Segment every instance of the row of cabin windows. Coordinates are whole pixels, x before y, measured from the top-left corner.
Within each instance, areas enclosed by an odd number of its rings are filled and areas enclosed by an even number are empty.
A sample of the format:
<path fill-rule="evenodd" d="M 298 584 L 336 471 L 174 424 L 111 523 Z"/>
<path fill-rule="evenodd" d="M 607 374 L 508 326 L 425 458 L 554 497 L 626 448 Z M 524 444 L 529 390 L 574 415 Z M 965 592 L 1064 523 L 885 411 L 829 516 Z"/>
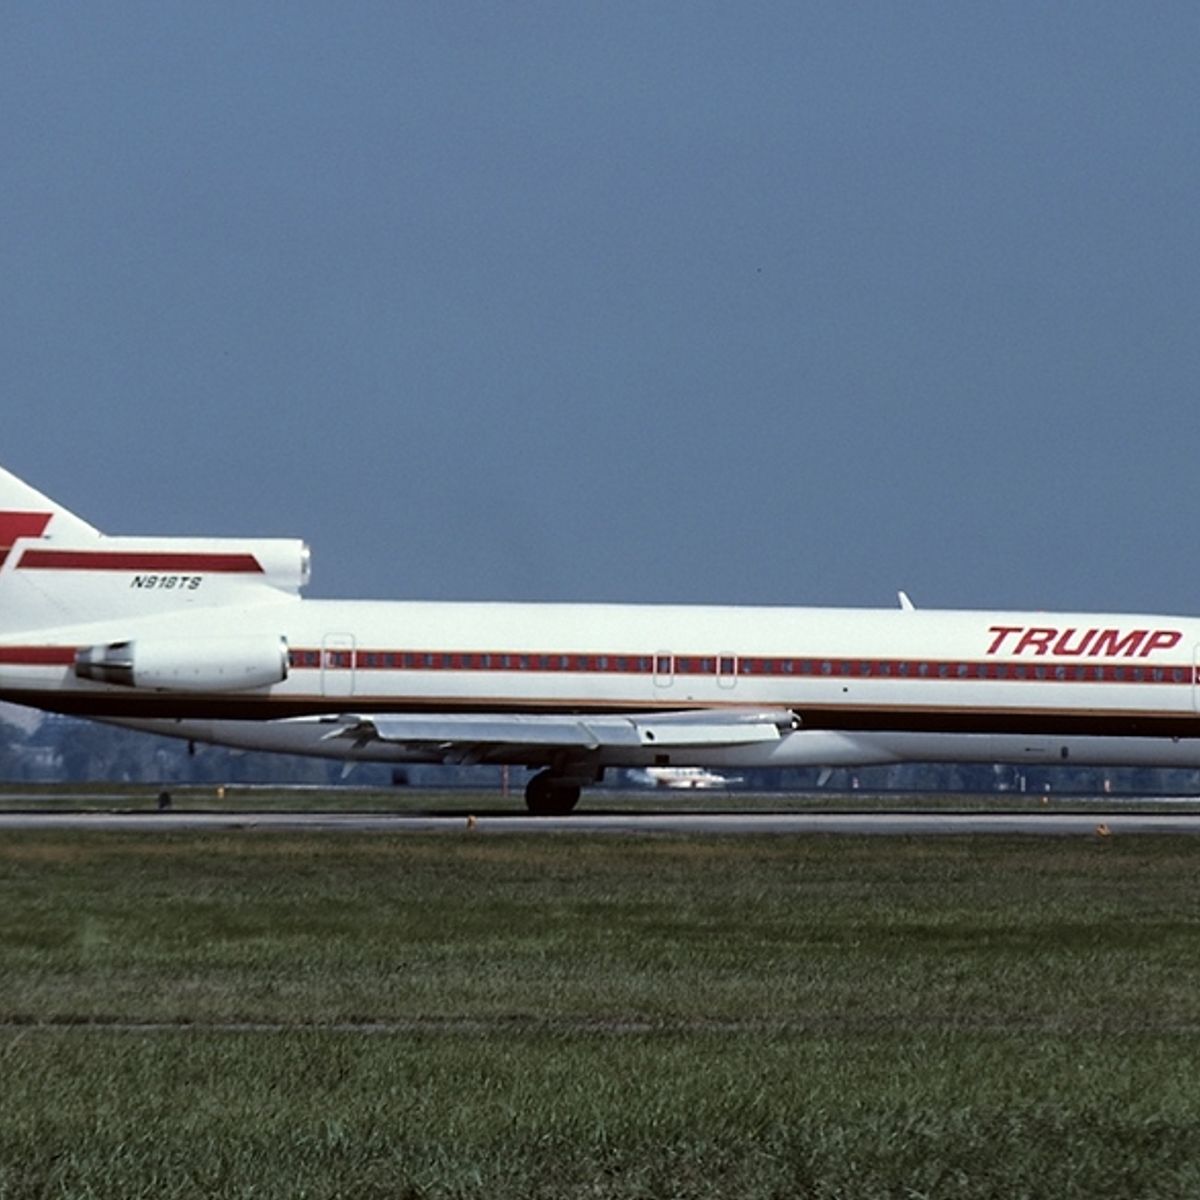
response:
<path fill-rule="evenodd" d="M 984 679 L 1131 682 L 1191 682 L 1193 672 L 1190 668 L 1105 665 L 1073 666 L 1045 664 L 969 663 L 901 661 L 801 660 L 787 659 L 744 659 L 739 662 L 739 675 L 795 674 L 867 678 L 874 677 Z"/>
<path fill-rule="evenodd" d="M 354 664 L 359 669 L 454 670 L 496 670 L 585 672 L 606 671 L 621 673 L 647 674 L 655 669 L 655 660 L 647 656 L 492 654 L 416 652 L 402 653 L 359 651 Z M 293 650 L 289 656 L 293 667 L 320 667 L 321 651 Z M 351 651 L 325 651 L 325 667 L 351 667 Z"/>
<path fill-rule="evenodd" d="M 669 675 L 796 675 L 807 676 L 932 678 L 1185 683 L 1192 683 L 1193 671 L 1185 667 L 987 663 L 966 663 L 905 661 L 797 659 L 670 656 L 557 655 L 357 652 L 335 649 L 325 652 L 324 666 L 334 669 L 476 670 L 506 670 L 556 672 L 604 672 Z M 322 666 L 320 650 L 292 650 L 290 659 L 293 668 Z"/>

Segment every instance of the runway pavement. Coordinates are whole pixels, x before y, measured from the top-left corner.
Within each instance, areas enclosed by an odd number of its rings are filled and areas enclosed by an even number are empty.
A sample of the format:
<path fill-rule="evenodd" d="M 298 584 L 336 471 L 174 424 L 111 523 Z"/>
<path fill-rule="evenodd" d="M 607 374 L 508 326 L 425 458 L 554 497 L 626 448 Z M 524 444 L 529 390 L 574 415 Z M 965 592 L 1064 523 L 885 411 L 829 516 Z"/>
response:
<path fill-rule="evenodd" d="M 407 815 L 313 812 L 62 812 L 32 811 L 0 813 L 0 835 L 15 830 L 61 830 L 144 833 L 254 831 L 399 834 L 414 833 L 478 834 L 569 834 L 814 835 L 818 834 L 917 837 L 976 835 L 1105 836 L 1137 834 L 1199 835 L 1200 814 L 1142 813 L 1125 811 L 1022 813 L 872 812 L 850 813 L 662 813 L 576 814 L 564 817 L 534 817 L 523 814 L 449 814 Z"/>

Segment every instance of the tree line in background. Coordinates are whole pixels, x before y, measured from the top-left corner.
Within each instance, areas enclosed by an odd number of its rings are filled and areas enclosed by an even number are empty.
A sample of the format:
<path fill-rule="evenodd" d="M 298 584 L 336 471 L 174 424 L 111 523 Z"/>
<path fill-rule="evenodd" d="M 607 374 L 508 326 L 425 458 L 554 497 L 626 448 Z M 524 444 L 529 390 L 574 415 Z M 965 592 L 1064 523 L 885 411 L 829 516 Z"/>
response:
<path fill-rule="evenodd" d="M 49 716 L 31 733 L 0 719 L 0 780 L 11 782 L 95 782 L 161 784 L 262 784 L 379 787 L 402 786 L 500 787 L 501 771 L 494 767 L 391 766 L 386 764 L 355 764 L 348 771 L 342 761 L 242 751 L 185 742 L 72 718 Z M 823 772 L 818 767 L 775 770 L 730 770 L 731 787 L 744 790 L 835 791 L 858 789 L 866 791 L 1026 792 L 1200 795 L 1200 771 L 1159 768 L 1018 767 L 971 764 L 907 764 Z M 629 782 L 625 772 L 610 771 L 605 782 L 617 785 Z M 521 786 L 528 773 L 513 769 L 509 785 Z"/>
<path fill-rule="evenodd" d="M 341 780 L 342 764 L 330 760 L 235 751 L 228 748 L 192 745 L 183 740 L 140 733 L 98 723 L 56 716 L 47 718 L 30 734 L 9 723 L 0 722 L 0 779 L 11 782 L 84 782 L 202 784 L 240 783 L 333 784 Z M 354 767 L 355 783 L 368 786 L 392 784 L 392 770 L 373 764 Z"/>

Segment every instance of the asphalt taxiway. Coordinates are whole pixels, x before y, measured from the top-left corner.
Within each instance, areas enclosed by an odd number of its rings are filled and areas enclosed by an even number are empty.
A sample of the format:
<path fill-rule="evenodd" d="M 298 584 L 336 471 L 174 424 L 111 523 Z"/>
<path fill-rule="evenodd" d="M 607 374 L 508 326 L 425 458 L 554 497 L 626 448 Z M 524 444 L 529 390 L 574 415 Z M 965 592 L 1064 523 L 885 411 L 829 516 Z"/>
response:
<path fill-rule="evenodd" d="M 18 830 L 170 833 L 181 831 L 224 832 L 238 831 L 406 834 L 411 833 L 542 834 L 833 835 L 865 835 L 903 837 L 1030 835 L 1035 836 L 1200 835 L 1200 813 L 1141 813 L 1130 810 L 1056 813 L 954 812 L 676 813 L 578 813 L 563 817 L 535 817 L 519 813 L 394 814 L 331 812 L 215 812 L 207 811 L 131 812 L 125 811 L 55 812 L 43 811 L 0 812 L 0 834 Z"/>

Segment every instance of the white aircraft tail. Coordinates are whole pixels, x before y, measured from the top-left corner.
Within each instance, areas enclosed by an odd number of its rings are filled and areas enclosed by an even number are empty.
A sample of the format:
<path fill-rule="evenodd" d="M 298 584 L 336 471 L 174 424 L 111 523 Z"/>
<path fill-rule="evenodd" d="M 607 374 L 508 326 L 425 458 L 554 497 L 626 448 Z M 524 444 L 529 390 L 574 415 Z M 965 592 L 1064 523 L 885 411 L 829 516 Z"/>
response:
<path fill-rule="evenodd" d="M 0 566 L 19 542 L 25 539 L 45 539 L 61 543 L 82 545 L 98 540 L 102 535 L 92 526 L 0 466 Z"/>
<path fill-rule="evenodd" d="M 110 537 L 0 467 L 0 640 L 36 631 L 159 616 L 175 623 L 180 615 L 298 596 L 309 575 L 308 547 L 296 539 L 266 539 Z"/>

